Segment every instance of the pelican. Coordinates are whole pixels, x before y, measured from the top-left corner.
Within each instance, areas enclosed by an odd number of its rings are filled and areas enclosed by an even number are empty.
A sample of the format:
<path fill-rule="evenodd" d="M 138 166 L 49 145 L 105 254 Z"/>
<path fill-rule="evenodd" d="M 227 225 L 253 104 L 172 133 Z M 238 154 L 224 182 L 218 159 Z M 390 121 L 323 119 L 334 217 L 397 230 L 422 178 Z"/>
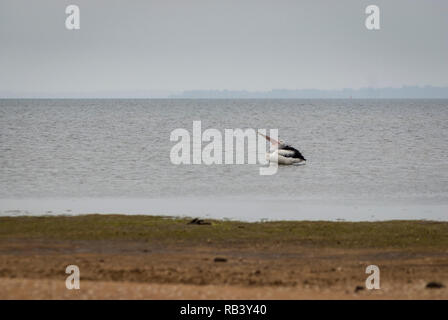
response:
<path fill-rule="evenodd" d="M 306 160 L 300 151 L 292 147 L 286 143 L 282 140 L 278 141 L 270 137 L 260 133 L 258 133 L 262 136 L 268 141 L 270 142 L 272 146 L 269 152 L 266 156 L 267 160 L 283 165 L 293 165 L 304 164 Z"/>

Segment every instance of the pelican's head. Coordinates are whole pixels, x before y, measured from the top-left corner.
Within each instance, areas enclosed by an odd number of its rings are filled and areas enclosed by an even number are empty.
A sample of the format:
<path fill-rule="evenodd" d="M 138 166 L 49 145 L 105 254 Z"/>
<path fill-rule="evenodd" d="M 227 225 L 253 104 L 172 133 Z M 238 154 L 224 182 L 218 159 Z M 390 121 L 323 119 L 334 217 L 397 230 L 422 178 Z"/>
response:
<path fill-rule="evenodd" d="M 259 133 L 259 134 L 267 139 L 271 144 L 274 149 L 278 149 L 287 146 L 286 142 L 283 140 L 278 140 L 278 141 L 272 138 L 261 133 Z"/>
<path fill-rule="evenodd" d="M 287 144 L 284 140 L 280 139 L 278 142 L 278 148 L 282 148 L 286 146 L 287 146 Z"/>

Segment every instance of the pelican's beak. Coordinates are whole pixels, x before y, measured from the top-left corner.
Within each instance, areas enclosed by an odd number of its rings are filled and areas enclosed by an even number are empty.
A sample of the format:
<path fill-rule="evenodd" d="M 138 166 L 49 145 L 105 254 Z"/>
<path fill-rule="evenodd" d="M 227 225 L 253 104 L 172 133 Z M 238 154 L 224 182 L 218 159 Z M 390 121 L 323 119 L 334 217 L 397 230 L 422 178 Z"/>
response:
<path fill-rule="evenodd" d="M 272 144 L 275 146 L 276 145 L 280 145 L 279 141 L 278 141 L 274 139 L 259 132 L 257 133 L 264 137 Z"/>

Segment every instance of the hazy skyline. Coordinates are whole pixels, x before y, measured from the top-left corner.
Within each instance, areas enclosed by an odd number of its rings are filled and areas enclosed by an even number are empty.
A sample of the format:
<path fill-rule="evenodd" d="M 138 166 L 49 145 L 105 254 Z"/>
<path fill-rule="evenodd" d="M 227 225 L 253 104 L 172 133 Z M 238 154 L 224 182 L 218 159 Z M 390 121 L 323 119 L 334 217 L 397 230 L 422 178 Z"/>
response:
<path fill-rule="evenodd" d="M 199 90 L 185 91 L 180 93 L 167 96 L 169 98 L 207 99 L 236 99 L 240 98 L 257 99 L 346 99 L 350 98 L 359 99 L 376 99 L 374 98 L 389 99 L 403 98 L 412 99 L 448 99 L 448 87 L 434 87 L 430 86 L 422 87 L 416 87 L 406 86 L 408 87 L 394 88 L 390 87 L 386 88 L 366 88 L 354 89 L 346 88 L 339 90 L 330 90 L 308 89 L 295 90 L 277 89 L 266 91 L 248 91 L 242 90 L 238 91 L 228 90 Z"/>
<path fill-rule="evenodd" d="M 440 0 L 398 0 L 290 1 L 259 0 L 231 1 L 190 0 L 140 1 L 89 1 L 85 0 L 47 1 L 1 0 L 0 5 L 0 97 L 22 97 L 155 96 L 163 96 L 182 91 L 201 90 L 230 90 L 269 91 L 273 89 L 309 89 L 330 90 L 347 88 L 419 86 L 431 86 L 448 87 L 448 2 Z M 70 31 L 65 28 L 65 7 L 71 4 L 79 5 L 81 12 L 81 30 Z M 365 8 L 372 3 L 380 7 L 381 13 L 381 30 L 370 31 L 365 28 Z"/>

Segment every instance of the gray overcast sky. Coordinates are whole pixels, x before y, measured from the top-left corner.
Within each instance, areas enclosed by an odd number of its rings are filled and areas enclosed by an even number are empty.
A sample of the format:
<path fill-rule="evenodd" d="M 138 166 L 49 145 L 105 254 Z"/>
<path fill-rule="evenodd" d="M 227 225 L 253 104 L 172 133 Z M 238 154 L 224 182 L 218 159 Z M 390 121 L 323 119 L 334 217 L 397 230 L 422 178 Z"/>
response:
<path fill-rule="evenodd" d="M 448 86 L 448 0 L 339 0 L 290 0 L 119 0 L 51 0 L 0 0 L 0 95 L 33 93 L 42 94 L 82 95 L 86 93 L 103 93 L 118 92 L 127 93 L 176 91 L 200 89 L 267 90 L 278 88 L 295 89 L 312 88 L 327 89 L 413 85 Z M 81 11 L 81 29 L 76 31 L 65 30 L 65 7 L 70 4 L 78 4 Z M 381 8 L 381 31 L 370 31 L 365 28 L 365 9 L 371 3 Z"/>

